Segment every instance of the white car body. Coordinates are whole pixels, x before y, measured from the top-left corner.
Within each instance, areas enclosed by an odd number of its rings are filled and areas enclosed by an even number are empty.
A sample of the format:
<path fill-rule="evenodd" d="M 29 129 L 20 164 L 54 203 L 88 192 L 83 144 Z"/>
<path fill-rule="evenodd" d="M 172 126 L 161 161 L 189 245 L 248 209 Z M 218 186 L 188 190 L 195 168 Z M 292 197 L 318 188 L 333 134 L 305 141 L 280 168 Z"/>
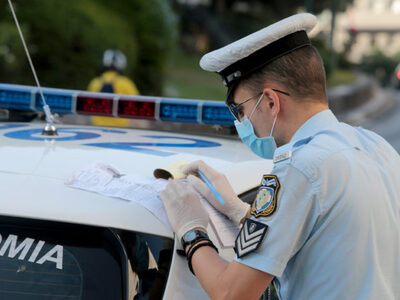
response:
<path fill-rule="evenodd" d="M 96 193 L 68 187 L 65 183 L 72 175 L 78 169 L 96 162 L 106 162 L 116 167 L 124 174 L 134 174 L 152 177 L 154 169 L 179 160 L 193 161 L 202 160 L 226 174 L 238 195 L 257 187 L 263 174 L 267 174 L 272 166 L 272 161 L 257 158 L 239 139 L 198 136 L 173 132 L 165 132 L 149 130 L 57 124 L 58 137 L 47 137 L 40 134 L 45 124 L 41 122 L 19 123 L 1 122 L 0 127 L 0 193 L 1 197 L 0 206 L 1 216 L 60 222 L 71 224 L 85 225 L 139 232 L 174 239 L 174 233 L 151 212 L 137 203 L 101 195 Z M 188 268 L 185 258 L 178 255 L 174 250 L 163 299 L 207 299 L 208 297 Z M 226 249 L 219 252 L 227 259 L 231 260 L 234 254 L 232 249 Z M 210 227 L 209 231 L 216 244 L 220 246 L 215 238 L 215 234 Z"/>

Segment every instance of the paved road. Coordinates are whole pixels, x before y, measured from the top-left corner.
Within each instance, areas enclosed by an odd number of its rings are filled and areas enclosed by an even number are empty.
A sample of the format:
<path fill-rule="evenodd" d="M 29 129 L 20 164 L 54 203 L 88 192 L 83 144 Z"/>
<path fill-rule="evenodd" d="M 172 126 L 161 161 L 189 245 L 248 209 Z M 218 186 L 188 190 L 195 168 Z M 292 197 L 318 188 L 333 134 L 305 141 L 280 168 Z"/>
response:
<path fill-rule="evenodd" d="M 374 131 L 382 136 L 400 153 L 400 91 L 395 94 L 396 98 L 396 102 L 394 106 L 386 112 L 378 117 L 373 119 L 367 120 L 360 125 L 365 128 L 370 129 Z"/>

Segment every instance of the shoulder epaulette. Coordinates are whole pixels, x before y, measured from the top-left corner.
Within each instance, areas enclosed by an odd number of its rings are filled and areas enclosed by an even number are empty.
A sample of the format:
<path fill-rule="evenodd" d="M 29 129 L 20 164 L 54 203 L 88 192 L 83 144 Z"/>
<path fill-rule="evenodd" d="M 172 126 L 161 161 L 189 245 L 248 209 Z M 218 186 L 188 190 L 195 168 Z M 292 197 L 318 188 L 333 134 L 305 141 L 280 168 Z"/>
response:
<path fill-rule="evenodd" d="M 298 149 L 302 146 L 309 143 L 312 139 L 312 137 L 308 137 L 303 139 L 295 141 L 296 142 L 291 142 L 278 148 L 275 152 L 273 159 L 273 163 L 278 163 L 286 160 L 290 161 L 293 152 Z"/>

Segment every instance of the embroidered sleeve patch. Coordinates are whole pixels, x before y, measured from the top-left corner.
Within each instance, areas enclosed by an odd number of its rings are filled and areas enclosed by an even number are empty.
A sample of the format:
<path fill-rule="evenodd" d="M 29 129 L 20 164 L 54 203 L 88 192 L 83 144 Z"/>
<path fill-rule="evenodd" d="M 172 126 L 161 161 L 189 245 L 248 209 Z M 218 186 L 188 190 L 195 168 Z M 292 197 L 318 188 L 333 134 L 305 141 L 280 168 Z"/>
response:
<path fill-rule="evenodd" d="M 265 237 L 268 227 L 267 225 L 247 218 L 244 223 L 235 241 L 235 247 L 234 249 L 237 256 L 239 258 L 243 257 L 256 250 L 257 250 L 262 243 Z"/>
<path fill-rule="evenodd" d="M 256 198 L 253 203 L 251 208 L 250 213 L 257 218 L 261 216 L 266 217 L 271 216 L 275 211 L 277 207 L 277 194 L 280 188 L 280 184 L 278 178 L 274 175 L 264 175 L 258 192 Z"/>

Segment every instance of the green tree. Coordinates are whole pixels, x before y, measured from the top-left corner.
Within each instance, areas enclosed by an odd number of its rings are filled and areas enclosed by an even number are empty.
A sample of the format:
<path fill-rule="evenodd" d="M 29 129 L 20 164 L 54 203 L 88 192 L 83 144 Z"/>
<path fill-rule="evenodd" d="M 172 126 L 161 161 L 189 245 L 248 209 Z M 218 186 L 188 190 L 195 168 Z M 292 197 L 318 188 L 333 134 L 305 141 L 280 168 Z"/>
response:
<path fill-rule="evenodd" d="M 169 0 L 131 0 L 119 1 L 99 0 L 99 1 L 125 19 L 134 32 L 137 40 L 138 56 L 135 81 L 138 85 L 142 93 L 161 95 L 162 89 L 164 78 L 163 78 L 170 52 L 173 50 L 178 39 L 177 34 L 177 18 L 171 8 Z"/>
<path fill-rule="evenodd" d="M 98 74 L 101 69 L 101 60 L 104 50 L 110 48 L 119 49 L 127 55 L 128 63 L 126 74 L 134 80 L 142 92 L 159 94 L 161 90 L 164 65 L 168 57 L 174 28 L 162 14 L 170 12 L 163 7 L 163 1 L 142 0 L 116 1 L 90 0 L 71 0 L 67 1 L 51 0 L 32 0 L 28 1 L 14 0 L 17 15 L 23 29 L 28 46 L 40 80 L 43 86 L 80 89 L 85 89 L 90 79 Z M 13 22 L 6 0 L 0 0 L 0 67 L 0 81 L 26 84 L 34 84 L 33 79 Z M 141 23 L 131 21 L 147 16 L 150 20 L 154 16 L 154 11 L 158 12 L 158 19 L 154 22 L 162 27 L 163 39 L 155 41 L 157 35 L 152 35 L 147 41 L 138 32 L 146 32 L 154 26 L 151 22 Z M 151 73 L 141 72 L 143 60 L 142 54 L 152 65 L 152 70 L 157 76 Z M 144 53 L 142 49 L 158 43 L 158 51 Z M 135 5 L 144 7 L 141 11 L 136 10 Z M 147 2 L 152 2 L 153 6 L 149 7 Z"/>
<path fill-rule="evenodd" d="M 375 48 L 371 54 L 365 55 L 363 56 L 361 61 L 358 67 L 360 71 L 372 75 L 383 85 L 388 85 L 395 70 L 395 66 L 397 65 L 400 60 L 400 52 L 392 56 L 385 55 L 384 53 L 377 48 Z"/>

